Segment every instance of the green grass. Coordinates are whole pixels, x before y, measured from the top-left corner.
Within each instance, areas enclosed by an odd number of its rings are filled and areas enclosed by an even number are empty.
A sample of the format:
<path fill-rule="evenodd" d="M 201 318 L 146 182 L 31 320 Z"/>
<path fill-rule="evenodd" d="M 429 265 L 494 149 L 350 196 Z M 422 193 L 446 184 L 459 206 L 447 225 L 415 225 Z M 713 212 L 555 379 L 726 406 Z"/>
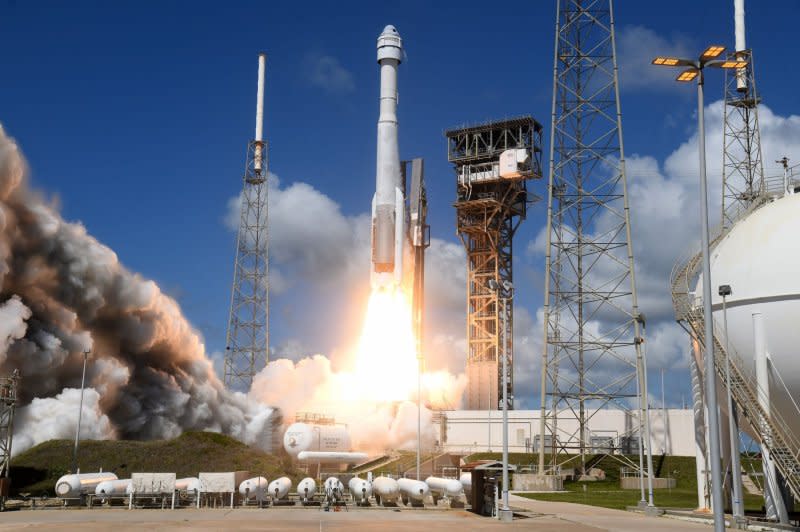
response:
<path fill-rule="evenodd" d="M 519 495 L 532 499 L 545 501 L 578 503 L 615 509 L 624 509 L 629 506 L 636 506 L 641 498 L 640 490 L 624 490 L 620 488 L 620 462 L 611 457 L 605 457 L 597 466 L 605 471 L 607 480 L 591 482 L 565 481 L 564 485 L 565 493 L 523 493 Z M 675 488 L 654 490 L 654 501 L 657 506 L 664 508 L 677 508 L 694 509 L 697 505 L 697 491 L 695 461 L 694 457 L 683 457 L 665 456 L 661 465 L 661 477 L 675 478 L 678 484 Z M 528 465 L 537 461 L 537 454 L 509 453 L 509 463 L 519 465 Z M 750 511 L 757 511 L 761 509 L 763 501 L 760 496 L 745 494 L 745 510 Z M 501 453 L 477 453 L 465 458 L 466 461 L 489 459 L 501 460 Z M 653 456 L 654 469 L 658 469 L 661 457 Z M 563 467 L 575 467 L 578 461 L 574 460 Z M 638 465 L 638 456 L 630 456 L 632 461 Z M 760 462 L 753 466 L 760 471 Z"/>
<path fill-rule="evenodd" d="M 120 478 L 129 478 L 132 472 L 175 472 L 178 478 L 196 476 L 200 472 L 220 472 L 240 470 L 250 471 L 254 475 L 261 475 L 271 480 L 283 475 L 291 476 L 295 482 L 302 476 L 294 467 L 286 456 L 273 456 L 222 434 L 207 432 L 187 432 L 177 438 L 170 440 L 132 441 L 109 441 L 89 440 L 81 441 L 78 466 L 85 472 L 103 470 L 115 472 Z M 62 475 L 70 472 L 73 442 L 68 440 L 52 440 L 38 445 L 12 459 L 10 474 L 12 494 L 29 493 L 35 496 L 44 495 L 52 496 L 55 482 Z"/>

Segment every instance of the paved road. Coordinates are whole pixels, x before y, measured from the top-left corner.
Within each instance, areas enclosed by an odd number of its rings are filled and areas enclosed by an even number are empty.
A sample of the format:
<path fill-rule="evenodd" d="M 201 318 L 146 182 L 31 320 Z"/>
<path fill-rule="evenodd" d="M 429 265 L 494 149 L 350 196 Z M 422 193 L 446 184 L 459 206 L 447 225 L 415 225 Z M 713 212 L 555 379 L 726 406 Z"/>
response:
<path fill-rule="evenodd" d="M 663 518 L 647 517 L 626 512 L 566 503 L 537 502 L 512 495 L 510 500 L 513 507 L 522 513 L 512 524 L 505 524 L 461 510 L 368 509 L 352 509 L 347 512 L 327 512 L 306 508 L 230 509 L 127 510 L 123 508 L 113 509 L 48 509 L 29 511 L 5 512 L 0 517 L 0 530 L 60 531 L 141 530 L 154 531 L 221 530 L 267 531 L 290 530 L 315 532 L 365 530 L 383 532 L 411 530 L 459 532 L 491 530 L 528 530 L 540 532 L 589 532 L 612 531 L 653 532 L 687 530 L 711 530 L 708 526 Z"/>

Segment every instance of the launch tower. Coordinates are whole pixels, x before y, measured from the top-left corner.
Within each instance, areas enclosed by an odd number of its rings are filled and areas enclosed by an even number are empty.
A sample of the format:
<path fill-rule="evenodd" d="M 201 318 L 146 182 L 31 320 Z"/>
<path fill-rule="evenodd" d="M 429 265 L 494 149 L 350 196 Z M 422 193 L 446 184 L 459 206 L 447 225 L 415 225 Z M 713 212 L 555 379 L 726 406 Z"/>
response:
<path fill-rule="evenodd" d="M 530 116 L 517 118 L 447 131 L 449 161 L 455 165 L 457 197 L 455 205 L 457 212 L 457 230 L 467 252 L 467 410 L 502 409 L 502 355 L 507 357 L 509 408 L 513 408 L 513 305 L 500 305 L 498 292 L 489 288 L 489 281 L 512 281 L 512 240 L 519 223 L 525 218 L 527 206 L 535 199 L 527 193 L 527 180 L 541 178 L 542 126 Z"/>
<path fill-rule="evenodd" d="M 268 183 L 267 146 L 263 138 L 263 102 L 266 55 L 262 53 L 259 58 L 257 105 L 255 137 L 248 145 L 240 210 L 241 214 L 236 246 L 224 368 L 224 383 L 230 389 L 249 390 L 255 374 L 266 365 L 268 358 L 269 333 L 268 220 Z"/>

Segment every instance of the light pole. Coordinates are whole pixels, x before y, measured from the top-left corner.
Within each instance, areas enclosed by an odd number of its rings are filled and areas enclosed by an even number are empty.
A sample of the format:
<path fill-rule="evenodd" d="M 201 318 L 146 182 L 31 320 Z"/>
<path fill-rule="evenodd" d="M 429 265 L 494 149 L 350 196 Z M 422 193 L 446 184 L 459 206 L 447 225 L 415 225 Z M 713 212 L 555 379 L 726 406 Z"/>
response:
<path fill-rule="evenodd" d="M 503 465 L 502 484 L 502 510 L 504 513 L 504 520 L 511 520 L 508 498 L 509 485 L 508 478 L 508 371 L 507 362 L 508 358 L 506 333 L 507 325 L 507 303 L 509 299 L 513 299 L 514 291 L 513 284 L 507 280 L 498 283 L 495 279 L 491 279 L 488 283 L 489 288 L 497 293 L 498 297 L 502 304 L 502 325 L 500 342 L 502 346 L 502 410 L 503 414 L 502 423 L 502 461 Z"/>
<path fill-rule="evenodd" d="M 73 452 L 72 469 L 73 473 L 78 473 L 77 460 L 79 439 L 82 415 L 82 408 L 84 395 L 85 379 L 87 362 L 88 356 L 90 352 L 88 350 L 83 352 L 83 365 L 81 385 L 81 391 L 78 416 L 75 439 Z"/>
<path fill-rule="evenodd" d="M 656 57 L 651 63 L 658 66 L 687 67 L 675 80 L 682 82 L 690 82 L 697 79 L 698 108 L 698 142 L 700 181 L 701 232 L 703 264 L 703 304 L 705 332 L 704 337 L 704 351 L 705 359 L 704 378 L 706 402 L 708 414 L 708 436 L 710 451 L 712 502 L 715 532 L 724 532 L 725 527 L 722 491 L 722 476 L 720 458 L 720 437 L 718 407 L 716 393 L 716 377 L 714 359 L 714 339 L 711 292 L 709 225 L 708 210 L 704 118 L 704 70 L 706 66 L 741 69 L 747 66 L 747 61 L 717 59 L 726 49 L 721 46 L 710 46 L 696 59 L 687 59 L 671 57 Z"/>
<path fill-rule="evenodd" d="M 730 285 L 721 285 L 718 290 L 723 302 L 723 312 L 726 358 L 726 381 L 727 403 L 729 418 L 729 428 L 731 463 L 732 512 L 736 525 L 742 525 L 745 519 L 744 515 L 741 474 L 738 422 L 736 410 L 732 397 L 730 369 L 730 355 L 727 316 L 727 297 L 733 293 Z"/>

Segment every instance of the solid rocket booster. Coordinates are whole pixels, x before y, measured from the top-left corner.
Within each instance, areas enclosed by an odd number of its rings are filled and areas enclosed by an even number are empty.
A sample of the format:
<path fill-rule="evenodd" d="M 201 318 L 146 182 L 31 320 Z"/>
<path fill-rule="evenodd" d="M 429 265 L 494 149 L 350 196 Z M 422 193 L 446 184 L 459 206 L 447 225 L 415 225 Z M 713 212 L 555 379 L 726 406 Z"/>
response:
<path fill-rule="evenodd" d="M 380 67 L 380 112 L 377 131 L 376 190 L 372 205 L 372 254 L 371 283 L 373 288 L 387 288 L 398 286 L 402 281 L 403 239 L 405 218 L 403 192 L 398 143 L 398 124 L 396 111 L 398 102 L 397 81 L 397 70 L 403 56 L 402 41 L 395 27 L 388 24 L 377 39 L 377 60 Z"/>

